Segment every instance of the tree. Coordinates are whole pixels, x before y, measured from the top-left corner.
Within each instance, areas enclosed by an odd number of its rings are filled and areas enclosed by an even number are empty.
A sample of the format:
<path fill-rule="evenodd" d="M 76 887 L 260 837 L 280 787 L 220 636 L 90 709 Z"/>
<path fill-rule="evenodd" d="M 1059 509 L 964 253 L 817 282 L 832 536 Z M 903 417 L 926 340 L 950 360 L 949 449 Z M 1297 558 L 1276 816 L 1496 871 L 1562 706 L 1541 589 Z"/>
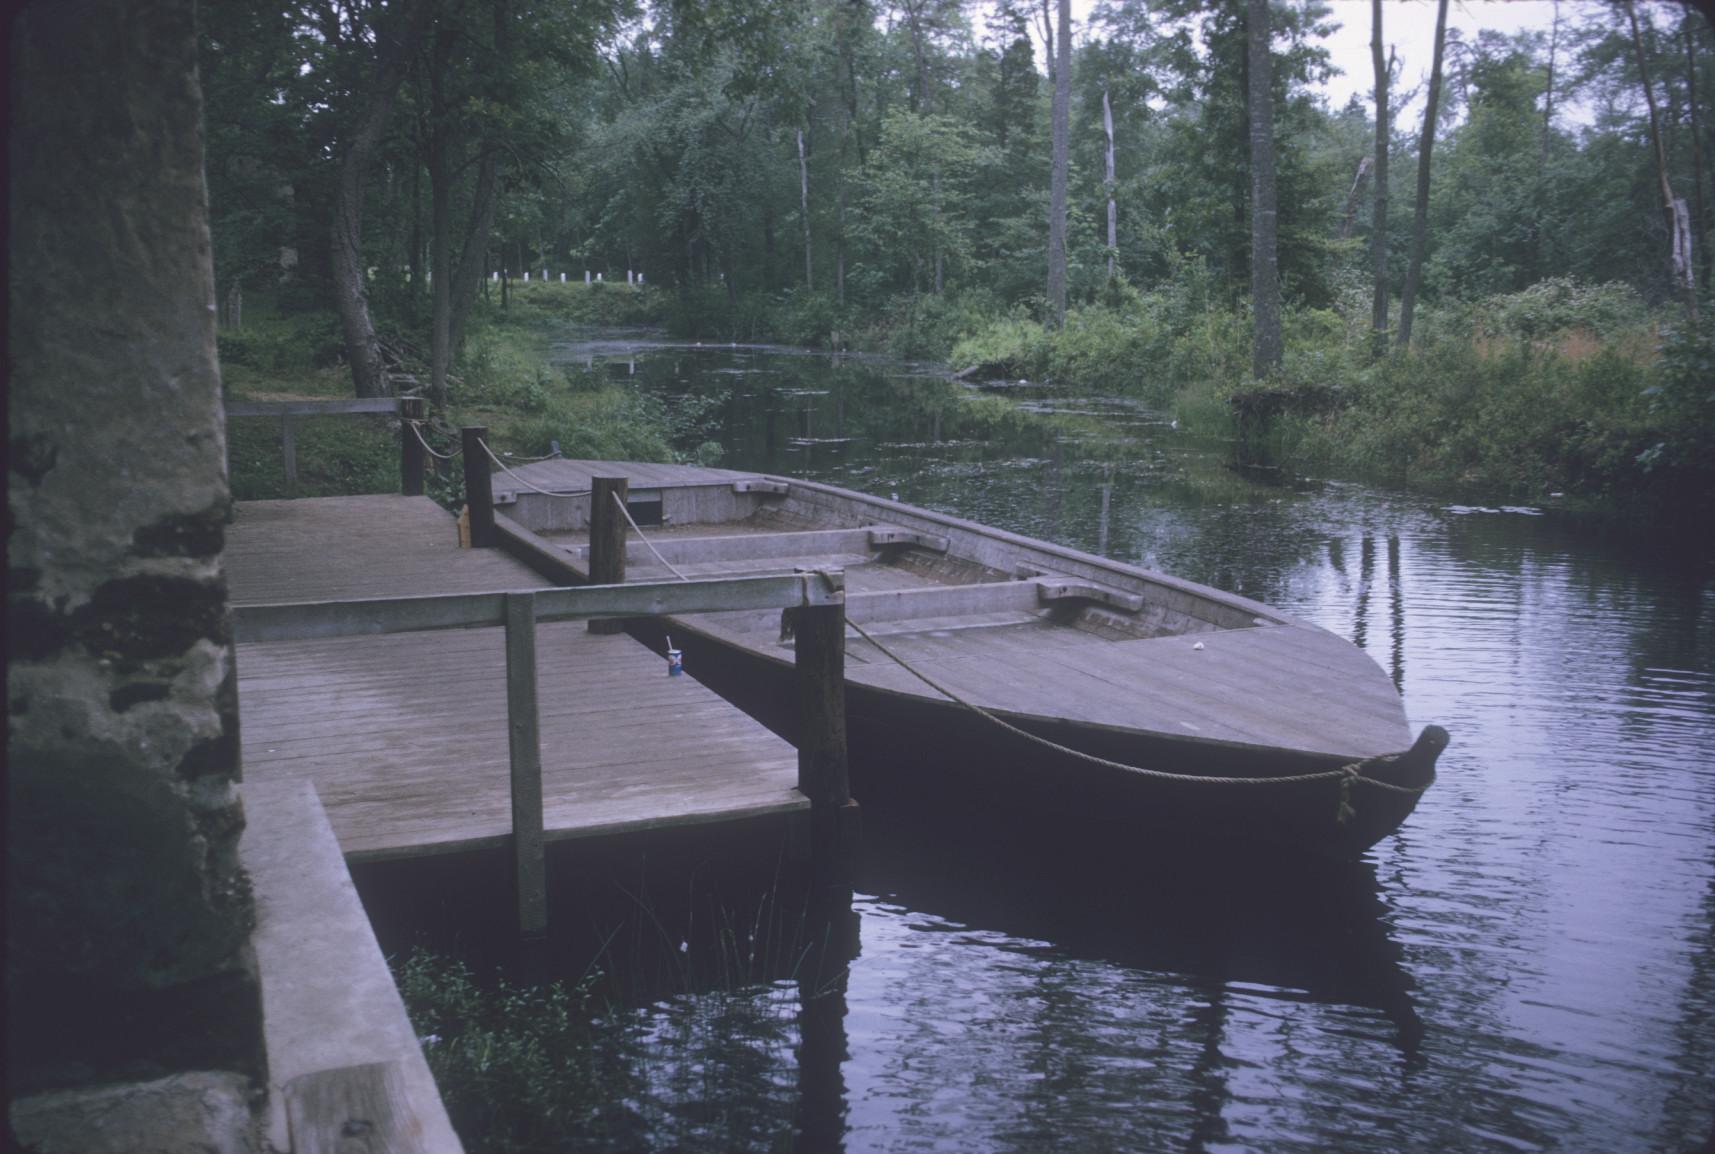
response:
<path fill-rule="evenodd" d="M 1058 0 L 1057 55 L 1052 117 L 1052 158 L 1049 226 L 1047 293 L 1051 323 L 1056 327 L 1063 325 L 1066 311 L 1067 283 L 1067 218 L 1069 163 L 1071 68 L 1070 0 Z"/>
<path fill-rule="evenodd" d="M 397 27 L 376 30 L 375 80 L 344 147 L 333 211 L 331 234 L 331 264 L 333 285 L 357 397 L 381 396 L 385 388 L 380 344 L 370 312 L 367 291 L 368 276 L 363 244 L 363 212 L 370 167 L 390 120 L 397 95 L 429 16 L 429 0 L 407 0 L 396 19 Z"/>
<path fill-rule="evenodd" d="M 1651 82 L 1633 0 L 1626 0 L 1625 4 L 1640 81 L 1646 98 L 1650 140 L 1655 154 L 1662 206 L 1669 240 L 1669 267 L 1672 284 L 1683 293 L 1688 311 L 1695 317 L 1697 306 L 1691 250 L 1691 230 L 1688 210 L 1683 200 L 1675 196 L 1672 188 L 1666 150 L 1662 137 L 1655 94 Z"/>
<path fill-rule="evenodd" d="M 1439 110 L 1448 0 L 1439 0 L 1430 78 L 1419 150 L 1417 182 L 1409 268 L 1403 290 L 1397 344 L 1402 349 L 1409 345 L 1426 244 L 1431 176 L 1431 158 Z"/>
<path fill-rule="evenodd" d="M 1277 217 L 1272 105 L 1269 0 L 1248 0 L 1247 9 L 1249 126 L 1251 183 L 1251 288 L 1253 323 L 1253 376 L 1261 380 L 1279 371 L 1283 357 L 1277 245 Z"/>
<path fill-rule="evenodd" d="M 1389 318 L 1388 255 L 1388 156 L 1391 134 L 1389 99 L 1390 66 L 1383 53 L 1381 0 L 1372 0 L 1372 25 L 1371 50 L 1375 84 L 1375 143 L 1372 176 L 1374 204 L 1371 252 L 1374 285 L 1372 311 L 1373 348 L 1378 356 L 1385 351 Z"/>

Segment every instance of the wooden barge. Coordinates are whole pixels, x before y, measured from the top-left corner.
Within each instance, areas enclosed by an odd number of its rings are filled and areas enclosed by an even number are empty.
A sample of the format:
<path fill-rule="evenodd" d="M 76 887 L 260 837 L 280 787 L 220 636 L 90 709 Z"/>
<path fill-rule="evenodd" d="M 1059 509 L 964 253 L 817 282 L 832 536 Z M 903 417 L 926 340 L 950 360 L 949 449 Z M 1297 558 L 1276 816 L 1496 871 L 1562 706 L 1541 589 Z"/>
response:
<path fill-rule="evenodd" d="M 1413 741 L 1400 696 L 1384 671 L 1362 651 L 1335 634 L 1238 595 L 915 507 L 814 482 L 722 470 L 622 462 L 549 460 L 495 473 L 492 485 L 507 546 L 589 581 L 593 506 L 598 567 L 621 565 L 622 580 L 655 581 L 842 569 L 847 593 L 847 712 L 854 792 L 866 799 L 939 793 L 1120 824 L 1145 836 L 1221 846 L 1265 844 L 1340 859 L 1352 859 L 1400 826 L 1431 782 L 1447 733 L 1430 725 Z M 698 614 L 635 626 L 655 647 L 682 649 L 687 670 L 789 740 L 797 723 L 791 685 L 792 623 L 789 611 Z M 627 517 L 603 557 L 604 510 L 610 503 Z"/>

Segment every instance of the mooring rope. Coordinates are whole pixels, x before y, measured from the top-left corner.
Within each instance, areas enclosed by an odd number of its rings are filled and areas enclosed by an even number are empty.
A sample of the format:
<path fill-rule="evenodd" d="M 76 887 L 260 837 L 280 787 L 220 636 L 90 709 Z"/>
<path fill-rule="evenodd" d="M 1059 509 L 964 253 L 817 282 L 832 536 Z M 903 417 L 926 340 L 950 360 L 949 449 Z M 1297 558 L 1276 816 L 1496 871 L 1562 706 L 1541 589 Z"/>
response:
<path fill-rule="evenodd" d="M 421 422 L 414 419 L 408 419 L 405 423 L 410 427 L 421 445 L 431 456 L 441 460 L 452 460 L 463 450 L 455 450 L 450 453 L 441 453 L 434 449 L 423 436 L 420 426 Z"/>
<path fill-rule="evenodd" d="M 1009 733 L 1045 749 L 1095 765 L 1163 781 L 1207 785 L 1279 785 L 1339 781 L 1336 821 L 1343 825 L 1357 815 L 1351 803 L 1351 787 L 1355 782 L 1402 795 L 1420 796 L 1435 782 L 1434 772 L 1422 786 L 1401 786 L 1363 775 L 1364 768 L 1396 759 L 1396 754 L 1381 755 L 1354 761 L 1334 769 L 1292 775 L 1261 777 L 1240 777 L 1181 774 L 1149 769 L 1112 760 L 1054 742 L 1011 723 L 938 682 L 880 642 L 848 615 L 844 618 L 845 624 L 901 668 L 947 699 Z M 654 555 L 683 582 L 691 580 L 662 558 L 625 509 L 628 522 Z M 815 572 L 831 584 L 830 574 L 819 568 Z"/>
<path fill-rule="evenodd" d="M 589 495 L 590 490 L 583 490 L 556 492 L 540 488 L 521 476 L 509 467 L 480 437 L 477 442 L 492 461 L 524 487 L 539 494 L 552 497 L 572 497 Z"/>
<path fill-rule="evenodd" d="M 613 491 L 611 495 L 633 530 L 637 532 L 639 538 L 660 563 L 682 581 L 690 581 L 688 577 L 665 559 L 650 541 L 632 517 L 626 504 L 617 491 Z"/>

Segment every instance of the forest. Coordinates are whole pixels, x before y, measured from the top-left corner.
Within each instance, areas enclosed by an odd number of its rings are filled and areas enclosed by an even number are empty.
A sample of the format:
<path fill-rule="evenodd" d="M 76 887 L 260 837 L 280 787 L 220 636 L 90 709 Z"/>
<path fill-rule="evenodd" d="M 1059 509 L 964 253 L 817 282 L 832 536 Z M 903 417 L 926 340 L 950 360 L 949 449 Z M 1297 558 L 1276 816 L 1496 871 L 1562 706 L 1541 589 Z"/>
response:
<path fill-rule="evenodd" d="M 521 451 L 542 452 L 551 438 L 584 455 L 672 455 L 672 421 L 611 387 L 582 395 L 541 361 L 548 331 L 568 323 L 651 324 L 688 336 L 882 351 L 963 371 L 1134 396 L 1299 470 L 1685 516 L 1715 500 L 1715 332 L 1708 301 L 1715 202 L 1715 33 L 1700 10 L 1672 3 L 1561 3 L 1547 28 L 1439 36 L 1426 86 L 1405 83 L 1387 23 L 1401 5 L 1251 0 L 1101 0 L 1076 22 L 1067 0 L 655 0 L 204 0 L 200 7 L 211 225 L 228 391 L 386 393 L 406 374 L 445 412 L 506 412 Z M 1372 35 L 1370 94 L 1333 108 L 1321 92 L 1334 64 L 1323 41 L 1334 21 L 1363 21 Z"/>

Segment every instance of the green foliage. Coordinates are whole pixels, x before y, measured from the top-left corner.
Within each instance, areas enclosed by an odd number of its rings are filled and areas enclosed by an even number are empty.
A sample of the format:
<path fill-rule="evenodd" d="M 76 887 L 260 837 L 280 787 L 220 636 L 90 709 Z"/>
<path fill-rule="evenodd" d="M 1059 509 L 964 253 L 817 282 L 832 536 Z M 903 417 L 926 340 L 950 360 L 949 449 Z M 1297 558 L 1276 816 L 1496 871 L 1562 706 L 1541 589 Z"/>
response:
<path fill-rule="evenodd" d="M 330 312 L 301 313 L 282 316 L 272 310 L 265 298 L 253 296 L 247 306 L 244 328 L 222 328 L 218 335 L 218 351 L 225 382 L 230 389 L 235 378 L 241 382 L 256 382 L 267 378 L 296 379 L 337 363 L 343 355 L 343 338 L 337 318 Z"/>
<path fill-rule="evenodd" d="M 386 417 L 360 415 L 294 419 L 295 454 L 298 482 L 295 491 L 288 486 L 285 473 L 281 421 L 267 418 L 234 418 L 227 423 L 227 443 L 231 492 L 236 501 L 399 492 L 400 486 L 398 437 Z"/>
<path fill-rule="evenodd" d="M 396 980 L 456 1128 L 474 1151 L 514 1151 L 556 1148 L 572 1134 L 594 1149 L 636 1132 L 624 1109 L 614 1109 L 627 1078 L 622 1049 L 598 1044 L 599 1027 L 591 993 L 597 974 L 576 983 L 555 982 L 541 987 L 520 987 L 502 978 L 484 986 L 463 963 L 418 950 L 395 969 Z"/>
<path fill-rule="evenodd" d="M 1640 295 L 1630 286 L 1616 282 L 1585 284 L 1567 276 L 1543 280 L 1516 293 L 1488 298 L 1478 307 L 1477 322 L 1482 332 L 1533 339 L 1581 329 L 1605 340 L 1613 340 L 1641 329 L 1648 319 L 1648 311 Z"/>

